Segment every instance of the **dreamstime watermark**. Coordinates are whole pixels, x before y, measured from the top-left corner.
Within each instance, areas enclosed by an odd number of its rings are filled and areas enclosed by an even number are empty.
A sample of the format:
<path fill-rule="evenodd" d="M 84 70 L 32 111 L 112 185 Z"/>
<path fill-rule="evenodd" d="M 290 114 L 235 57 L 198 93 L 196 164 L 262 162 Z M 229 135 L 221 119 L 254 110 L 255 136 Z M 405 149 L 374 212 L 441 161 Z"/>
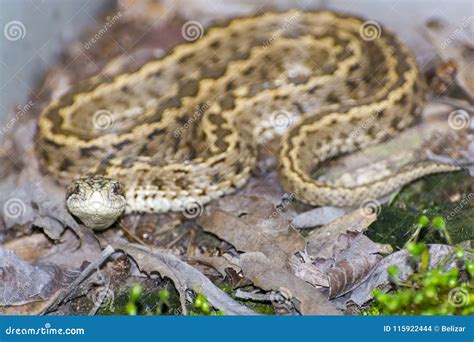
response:
<path fill-rule="evenodd" d="M 4 27 L 4 36 L 7 40 L 12 41 L 17 41 L 26 37 L 26 29 L 24 25 L 21 21 L 15 20 L 12 21 L 8 22 Z"/>
<path fill-rule="evenodd" d="M 94 113 L 92 118 L 93 126 L 96 130 L 101 130 L 99 131 L 105 130 L 110 128 L 114 125 L 115 121 L 114 115 L 110 111 L 102 109 L 103 110 L 99 110 Z"/>
<path fill-rule="evenodd" d="M 292 16 L 286 19 L 279 29 L 274 32 L 269 39 L 268 39 L 261 44 L 265 48 L 269 47 L 272 43 L 282 35 L 283 35 L 285 31 L 289 28 L 300 14 L 301 13 L 297 13 Z"/>
<path fill-rule="evenodd" d="M 34 328 L 17 328 L 10 326 L 5 329 L 5 334 L 8 335 L 85 335 L 85 328 L 53 328 L 50 323 L 44 323 L 44 327 Z"/>
<path fill-rule="evenodd" d="M 182 213 L 186 218 L 191 219 L 197 218 L 203 214 L 204 208 L 203 204 L 198 200 L 193 199 L 189 199 L 183 203 Z"/>
<path fill-rule="evenodd" d="M 471 201 L 473 201 L 474 199 L 474 193 L 471 192 L 460 201 L 459 205 L 456 206 L 446 217 L 447 221 L 450 221 L 464 209 L 464 207 L 469 206 Z"/>
<path fill-rule="evenodd" d="M 372 41 L 381 37 L 382 31 L 381 26 L 375 21 L 364 21 L 359 28 L 359 34 L 362 39 L 366 41 Z"/>
<path fill-rule="evenodd" d="M 201 117 L 209 108 L 211 104 L 209 101 L 207 102 L 201 106 L 196 106 L 194 112 L 193 116 L 188 119 L 183 125 L 174 131 L 173 136 L 177 139 L 181 137 L 183 133 Z"/>
<path fill-rule="evenodd" d="M 275 205 L 275 210 L 263 221 L 263 225 L 269 226 L 278 216 L 282 214 L 282 213 L 289 204 L 293 202 L 297 199 L 297 197 L 296 193 L 292 193 L 290 194 L 285 194 L 282 198 L 281 203 L 279 203 L 276 207 Z"/>
<path fill-rule="evenodd" d="M 108 16 L 105 23 L 99 31 L 88 41 L 84 44 L 84 48 L 87 50 L 89 49 L 104 36 L 113 25 L 122 17 L 122 13 L 119 11 L 114 15 L 112 17 Z"/>
<path fill-rule="evenodd" d="M 203 28 L 202 24 L 197 21 L 191 20 L 193 21 L 187 21 L 187 22 L 183 24 L 181 32 L 182 33 L 182 37 L 187 41 L 191 42 L 195 41 L 199 39 L 203 36 L 204 32 L 204 28 Z"/>
<path fill-rule="evenodd" d="M 367 131 L 369 128 L 374 127 L 378 127 L 378 124 L 376 120 L 385 109 L 385 107 L 380 107 L 382 108 L 379 108 L 369 117 L 360 125 L 358 125 L 354 130 L 353 129 L 349 135 L 350 138 L 355 138 L 361 134 L 363 132 Z"/>
<path fill-rule="evenodd" d="M 291 126 L 292 126 L 294 120 L 293 115 L 291 112 L 284 110 L 275 110 L 271 115 L 269 119 L 270 126 L 273 128 L 276 133 L 282 134 Z"/>
<path fill-rule="evenodd" d="M 470 124 L 471 119 L 467 111 L 460 109 L 456 110 L 455 110 L 450 113 L 448 119 L 448 123 L 450 127 L 451 128 L 455 130 L 460 130 L 468 128 Z"/>
<path fill-rule="evenodd" d="M 468 290 L 464 288 L 458 287 L 451 289 L 448 295 L 448 303 L 452 306 L 456 307 L 460 307 L 468 305 L 470 301 L 470 295 Z"/>
<path fill-rule="evenodd" d="M 3 211 L 4 217 L 14 219 L 18 218 L 25 214 L 26 210 L 26 205 L 21 199 L 14 197 L 6 201 L 4 205 Z"/>
<path fill-rule="evenodd" d="M 468 18 L 464 18 L 464 19 L 452 33 L 440 44 L 440 49 L 444 49 L 454 40 L 474 21 L 474 16 L 470 15 Z"/>
<path fill-rule="evenodd" d="M 34 102 L 30 100 L 28 103 L 22 106 L 18 106 L 14 116 L 4 125 L 0 131 L 0 136 L 2 136 L 6 134 L 18 121 L 21 117 L 22 117 L 34 106 Z"/>
<path fill-rule="evenodd" d="M 360 208 L 362 211 L 362 215 L 367 217 L 376 214 L 374 215 L 379 215 L 379 214 L 381 210 L 381 203 L 376 199 L 370 198 L 365 200 L 360 204 Z"/>

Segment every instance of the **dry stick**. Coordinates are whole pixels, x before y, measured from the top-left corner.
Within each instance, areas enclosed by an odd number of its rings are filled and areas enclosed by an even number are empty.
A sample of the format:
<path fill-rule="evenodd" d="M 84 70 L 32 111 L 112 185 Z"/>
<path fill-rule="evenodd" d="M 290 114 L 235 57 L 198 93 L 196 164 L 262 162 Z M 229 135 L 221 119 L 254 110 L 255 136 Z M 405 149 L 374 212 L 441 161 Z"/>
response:
<path fill-rule="evenodd" d="M 63 291 L 54 302 L 42 311 L 41 314 L 43 315 L 55 310 L 59 307 L 60 304 L 70 299 L 71 296 L 75 291 L 79 285 L 83 282 L 112 255 L 115 251 L 109 244 L 102 252 L 98 259 L 92 263 L 81 272 L 80 276 Z"/>
<path fill-rule="evenodd" d="M 130 238 L 136 241 L 136 242 L 145 246 L 151 246 L 145 242 L 137 236 L 130 231 L 120 219 L 118 222 L 118 224 L 122 230 L 125 234 L 129 235 Z"/>

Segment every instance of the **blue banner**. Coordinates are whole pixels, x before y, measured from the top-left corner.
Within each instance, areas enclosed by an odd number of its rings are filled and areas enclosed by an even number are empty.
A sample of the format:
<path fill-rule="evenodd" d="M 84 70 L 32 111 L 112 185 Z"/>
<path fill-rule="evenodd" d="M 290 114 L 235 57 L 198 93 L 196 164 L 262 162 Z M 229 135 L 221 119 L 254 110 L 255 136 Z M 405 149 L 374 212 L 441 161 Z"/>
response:
<path fill-rule="evenodd" d="M 375 341 L 379 342 L 400 341 L 406 342 L 413 341 L 420 342 L 427 341 L 474 342 L 474 316 L 455 317 L 451 316 L 371 316 L 344 316 L 338 317 L 324 316 L 288 317 L 280 316 L 246 317 L 205 316 L 200 317 L 164 316 L 97 316 L 93 317 L 75 316 L 13 316 L 0 316 L 0 342 L 17 341 L 109 341 L 118 342 L 151 341 L 208 342 L 217 341 L 221 342 L 308 341 L 336 342 Z"/>

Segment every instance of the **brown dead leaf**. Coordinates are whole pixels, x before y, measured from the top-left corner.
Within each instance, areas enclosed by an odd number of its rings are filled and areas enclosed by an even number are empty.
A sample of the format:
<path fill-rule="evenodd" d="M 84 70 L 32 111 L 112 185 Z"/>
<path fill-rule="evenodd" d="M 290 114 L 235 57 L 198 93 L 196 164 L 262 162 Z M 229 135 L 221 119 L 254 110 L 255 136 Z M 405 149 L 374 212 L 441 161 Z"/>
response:
<path fill-rule="evenodd" d="M 242 271 L 238 265 L 238 262 L 235 263 L 231 261 L 232 260 L 223 256 L 195 256 L 191 258 L 191 259 L 200 263 L 213 267 L 217 271 L 225 278 L 228 274 L 228 269 L 231 269 L 238 273 Z"/>
<path fill-rule="evenodd" d="M 286 267 L 289 259 L 294 253 L 304 248 L 305 242 L 303 237 L 296 231 L 289 226 L 289 214 L 285 207 L 280 208 L 266 198 L 248 195 L 227 196 L 220 200 L 218 206 L 211 206 L 197 221 L 205 231 L 212 233 L 233 245 L 237 250 L 245 252 L 261 252 L 269 258 L 276 267 Z"/>
<path fill-rule="evenodd" d="M 295 258 L 292 267 L 296 275 L 315 286 L 329 286 L 329 298 L 333 298 L 338 297 L 350 291 L 364 281 L 370 273 L 373 268 L 383 256 L 379 254 L 385 251 L 381 247 L 359 232 L 349 232 L 340 234 L 333 247 L 333 256 L 330 258 L 317 258 L 311 257 L 303 253 L 299 253 L 300 259 Z"/>
<path fill-rule="evenodd" d="M 260 252 L 242 253 L 240 263 L 245 277 L 252 281 L 254 285 L 268 291 L 279 291 L 286 294 L 287 299 L 292 302 L 300 313 L 304 315 L 338 315 L 340 313 L 319 290 L 294 275 L 290 271 L 285 268 L 279 268 L 274 265 L 273 261 Z"/>
<path fill-rule="evenodd" d="M 57 265 L 63 268 L 74 269 L 78 269 L 86 262 L 91 262 L 99 257 L 101 250 L 99 243 L 93 233 L 89 230 L 83 230 L 80 242 L 76 235 L 67 229 L 60 238 L 59 243 L 54 243 L 43 234 L 39 233 L 19 238 L 8 242 L 3 245 L 4 248 L 13 252 L 25 261 L 35 263 L 45 263 Z M 63 257 L 67 254 L 67 258 Z"/>
<path fill-rule="evenodd" d="M 39 233 L 13 240 L 4 244 L 0 250 L 0 289 L 2 301 L 0 305 L 7 305 L 0 310 L 6 314 L 39 314 L 48 308 L 64 291 L 72 283 L 77 280 L 81 273 L 81 268 L 85 263 L 94 261 L 100 256 L 101 250 L 98 242 L 93 233 L 87 230 L 81 234 L 81 241 L 72 231 L 66 230 L 60 238 L 59 243 L 54 243 L 43 234 Z"/>
<path fill-rule="evenodd" d="M 375 255 L 370 255 L 368 256 L 363 256 L 352 259 L 345 259 L 336 263 L 332 269 L 328 271 L 329 285 L 329 298 L 336 298 L 350 291 L 361 283 L 368 275 L 374 266 L 382 257 Z"/>
<path fill-rule="evenodd" d="M 0 248 L 0 306 L 21 305 L 32 302 L 45 300 L 50 297 L 60 289 L 64 288 L 74 280 L 78 273 L 72 270 L 64 269 L 53 264 L 39 263 L 30 264 L 21 259 L 14 253 L 3 248 Z"/>
<path fill-rule="evenodd" d="M 294 274 L 298 277 L 311 284 L 316 287 L 322 286 L 323 287 L 329 287 L 329 281 L 327 273 L 314 265 L 308 257 L 306 253 L 300 253 L 299 255 L 302 259 L 302 260 L 297 257 L 292 258 L 290 265 Z"/>
<path fill-rule="evenodd" d="M 66 226 L 78 232 L 79 228 L 77 223 L 66 209 L 64 200 L 51 195 L 43 185 L 39 182 L 28 182 L 20 186 L 14 184 L 6 183 L 1 184 L 0 199 L 0 207 L 4 208 L 0 216 L 4 223 L 7 229 L 16 225 L 20 225 L 31 224 L 42 228 L 47 235 L 52 239 L 59 239 Z"/>
<path fill-rule="evenodd" d="M 366 230 L 376 219 L 376 213 L 369 214 L 363 209 L 357 209 L 348 214 L 343 216 L 320 228 L 314 230 L 307 236 L 307 253 L 310 255 L 325 258 L 330 258 L 333 254 L 333 249 L 334 245 L 341 234 L 347 231 L 361 232 Z"/>

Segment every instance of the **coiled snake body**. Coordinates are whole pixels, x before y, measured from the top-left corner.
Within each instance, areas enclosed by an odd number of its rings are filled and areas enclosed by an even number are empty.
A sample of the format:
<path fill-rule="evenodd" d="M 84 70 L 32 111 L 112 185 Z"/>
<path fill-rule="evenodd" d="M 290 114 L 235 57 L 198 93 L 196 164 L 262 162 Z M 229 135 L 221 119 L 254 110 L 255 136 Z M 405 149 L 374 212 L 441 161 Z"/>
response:
<path fill-rule="evenodd" d="M 134 73 L 121 75 L 110 81 L 95 77 L 60 99 L 52 101 L 39 118 L 38 154 L 45 171 L 64 183 L 88 174 L 107 177 L 87 177 L 74 181 L 68 190 L 68 207 L 92 228 L 103 228 L 113 222 L 127 204 L 125 212 L 161 212 L 185 210 L 196 203 L 203 205 L 244 185 L 256 163 L 258 143 L 282 134 L 279 156 L 279 172 L 282 185 L 300 201 L 313 205 L 353 206 L 369 198 L 377 198 L 425 174 L 455 170 L 454 166 L 425 161 L 417 163 L 395 175 L 357 186 L 343 186 L 317 181 L 310 176 L 321 163 L 342 153 L 348 153 L 394 135 L 413 123 L 422 109 L 425 87 L 413 56 L 395 36 L 355 17 L 343 16 L 330 12 L 302 12 L 296 10 L 283 13 L 266 13 L 258 16 L 235 19 L 222 26 L 212 28 L 202 37 L 191 43 L 180 45 L 162 59 L 150 62 Z"/>

